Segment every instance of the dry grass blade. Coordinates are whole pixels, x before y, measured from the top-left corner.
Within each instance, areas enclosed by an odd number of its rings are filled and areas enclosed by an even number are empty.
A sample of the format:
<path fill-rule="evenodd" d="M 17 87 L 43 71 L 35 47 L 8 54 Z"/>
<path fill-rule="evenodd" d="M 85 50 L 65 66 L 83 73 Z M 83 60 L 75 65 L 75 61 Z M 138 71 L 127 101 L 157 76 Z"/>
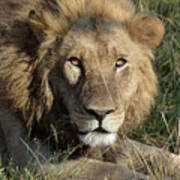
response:
<path fill-rule="evenodd" d="M 177 134 L 177 140 L 176 149 L 176 153 L 180 154 L 180 116 L 178 119 L 177 125 L 178 123 Z"/>

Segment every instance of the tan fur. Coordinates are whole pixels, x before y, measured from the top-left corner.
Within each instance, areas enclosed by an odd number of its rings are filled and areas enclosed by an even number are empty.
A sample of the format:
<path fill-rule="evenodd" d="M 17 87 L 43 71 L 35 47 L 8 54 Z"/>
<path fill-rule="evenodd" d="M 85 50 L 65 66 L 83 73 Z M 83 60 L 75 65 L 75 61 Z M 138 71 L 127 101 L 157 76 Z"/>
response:
<path fill-rule="evenodd" d="M 41 0 L 31 1 L 13 3 L 18 5 L 11 12 L 14 16 L 9 19 L 5 13 L 0 12 L 0 26 L 4 27 L 0 31 L 0 77 L 3 97 L 10 102 L 11 107 L 11 111 L 17 113 L 19 118 L 25 123 L 27 128 L 31 131 L 36 126 L 48 133 L 52 133 L 49 127 L 55 126 L 58 132 L 63 130 L 63 108 L 66 108 L 74 122 L 79 128 L 84 129 L 90 118 L 84 111 L 83 107 L 105 109 L 117 109 L 110 118 L 114 118 L 123 113 L 126 114 L 121 126 L 117 119 L 113 121 L 119 125 L 119 134 L 128 133 L 138 126 L 143 119 L 145 115 L 149 113 L 150 107 L 153 103 L 153 99 L 157 91 L 157 79 L 153 71 L 150 60 L 153 56 L 151 50 L 159 44 L 163 34 L 163 25 L 157 18 L 142 14 L 135 14 L 135 10 L 134 6 L 130 1 L 124 0 L 65 0 L 55 1 Z M 65 75 L 68 76 L 68 71 L 72 70 L 75 74 L 75 80 L 71 79 L 72 84 L 68 84 L 68 79 L 73 77 L 64 77 L 63 70 L 64 64 L 69 57 L 76 56 L 84 58 L 85 72 L 80 73 L 72 68 L 66 69 Z M 122 52 L 128 53 L 128 66 L 119 70 L 118 76 L 116 72 L 111 72 L 110 68 L 116 61 L 119 56 L 123 56 Z M 6 6 L 10 8 L 11 0 L 6 1 L 0 0 L 2 6 Z M 83 84 L 79 85 L 77 89 L 73 91 L 73 85 L 74 87 L 81 76 Z M 79 106 L 78 115 L 82 118 L 73 118 L 76 116 L 74 112 Z M 80 94 L 78 101 L 74 95 Z"/>

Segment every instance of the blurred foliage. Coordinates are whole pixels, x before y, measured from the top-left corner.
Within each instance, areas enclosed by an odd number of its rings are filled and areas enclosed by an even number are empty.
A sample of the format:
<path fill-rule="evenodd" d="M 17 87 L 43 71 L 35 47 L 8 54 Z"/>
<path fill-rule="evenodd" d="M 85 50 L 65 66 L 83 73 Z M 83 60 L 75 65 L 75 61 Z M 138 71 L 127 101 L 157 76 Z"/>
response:
<path fill-rule="evenodd" d="M 178 143 L 177 142 L 178 130 L 178 119 L 180 116 L 180 0 L 134 0 L 135 3 L 138 4 L 138 9 L 145 12 L 157 15 L 163 22 L 165 29 L 165 34 L 163 40 L 161 44 L 155 51 L 155 56 L 154 67 L 158 77 L 159 81 L 159 94 L 156 100 L 156 104 L 152 110 L 151 115 L 147 119 L 142 127 L 140 132 L 138 132 L 137 137 L 149 144 L 156 145 L 162 147 L 170 148 L 171 151 L 176 151 Z"/>

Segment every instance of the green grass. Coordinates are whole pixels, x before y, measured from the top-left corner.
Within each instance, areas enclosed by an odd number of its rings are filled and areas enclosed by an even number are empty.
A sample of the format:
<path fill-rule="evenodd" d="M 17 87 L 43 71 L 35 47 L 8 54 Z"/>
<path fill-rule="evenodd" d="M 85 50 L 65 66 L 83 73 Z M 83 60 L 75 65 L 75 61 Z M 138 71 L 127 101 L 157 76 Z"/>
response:
<path fill-rule="evenodd" d="M 180 128 L 178 131 L 178 125 L 180 122 L 180 0 L 134 0 L 138 6 L 140 10 L 145 10 L 146 12 L 150 12 L 157 15 L 163 21 L 165 28 L 165 34 L 162 42 L 160 46 L 154 52 L 155 56 L 154 67 L 159 80 L 159 94 L 156 99 L 156 103 L 152 110 L 150 115 L 145 121 L 140 130 L 135 134 L 133 138 L 135 138 L 141 142 L 159 147 L 175 153 L 180 153 Z M 163 179 L 164 172 L 156 167 L 150 167 L 151 175 L 152 171 L 157 179 Z M 180 177 L 176 177 L 176 179 L 180 179 Z"/>
<path fill-rule="evenodd" d="M 178 131 L 177 127 L 178 123 L 178 117 L 180 117 L 180 30 L 180 0 L 143 0 L 139 1 L 135 0 L 136 4 L 140 3 L 142 4 L 141 9 L 158 14 L 159 18 L 163 21 L 165 28 L 165 34 L 163 40 L 161 44 L 157 50 L 155 50 L 155 58 L 154 65 L 159 81 L 159 94 L 156 100 L 156 104 L 152 110 L 151 114 L 145 122 L 137 136 L 147 143 L 155 145 L 161 147 L 165 146 L 172 151 L 177 151 L 177 141 Z"/>
<path fill-rule="evenodd" d="M 155 56 L 154 67 L 158 77 L 159 81 L 159 94 L 156 99 L 156 103 L 152 110 L 150 115 L 142 126 L 140 130 L 134 137 L 142 142 L 160 147 L 166 148 L 172 152 L 178 152 L 180 148 L 179 146 L 180 142 L 178 142 L 177 137 L 180 136 L 180 132 L 178 132 L 178 117 L 180 117 L 180 0 L 133 0 L 137 4 L 138 10 L 145 10 L 146 12 L 150 12 L 157 15 L 163 22 L 165 26 L 165 34 L 162 42 L 160 46 L 155 51 Z M 5 178 L 2 173 L 0 165 L 0 180 L 4 180 Z M 18 179 L 14 177 L 9 179 L 11 180 Z"/>

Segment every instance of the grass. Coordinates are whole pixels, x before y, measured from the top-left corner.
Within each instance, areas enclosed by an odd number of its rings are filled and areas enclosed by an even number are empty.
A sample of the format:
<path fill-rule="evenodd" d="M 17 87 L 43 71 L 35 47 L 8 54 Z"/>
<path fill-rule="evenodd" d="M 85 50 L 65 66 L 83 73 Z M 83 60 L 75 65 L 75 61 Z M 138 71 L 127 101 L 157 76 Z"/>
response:
<path fill-rule="evenodd" d="M 162 42 L 160 46 L 155 51 L 155 56 L 154 67 L 159 80 L 159 94 L 156 99 L 156 103 L 151 112 L 150 116 L 146 120 L 139 131 L 135 134 L 133 138 L 135 138 L 141 142 L 159 147 L 175 153 L 180 153 L 180 127 L 178 130 L 178 125 L 180 125 L 180 0 L 134 0 L 138 6 L 140 10 L 144 10 L 148 12 L 152 12 L 158 14 L 159 18 L 163 21 L 165 28 L 165 34 Z M 153 172 L 157 179 L 163 179 L 163 173 L 160 169 L 153 167 L 146 167 L 146 169 L 150 168 L 150 174 Z"/>
<path fill-rule="evenodd" d="M 156 100 L 156 104 L 152 110 L 151 114 L 145 122 L 137 136 L 147 143 L 155 145 L 161 147 L 166 146 L 170 150 L 174 152 L 177 151 L 177 144 L 178 130 L 178 117 L 180 117 L 180 54 L 180 33 L 179 29 L 180 25 L 180 0 L 143 0 L 135 2 L 143 5 L 138 6 L 150 12 L 158 13 L 159 17 L 163 21 L 165 28 L 165 34 L 162 42 L 158 49 L 155 52 L 155 58 L 154 65 L 159 81 L 159 94 Z"/>
<path fill-rule="evenodd" d="M 151 12 L 158 15 L 163 22 L 165 26 L 165 33 L 164 38 L 160 46 L 155 51 L 155 58 L 154 65 L 159 81 L 159 94 L 156 99 L 156 103 L 151 112 L 151 114 L 144 123 L 138 133 L 134 134 L 133 138 L 140 140 L 142 142 L 164 148 L 172 152 L 178 153 L 180 149 L 180 143 L 178 138 L 180 135 L 180 131 L 178 131 L 178 118 L 180 124 L 180 0 L 134 0 L 139 10 L 144 10 L 147 12 Z M 5 178 L 3 175 L 0 166 L 0 180 L 4 180 Z M 14 180 L 18 178 L 14 177 L 8 180 Z"/>

